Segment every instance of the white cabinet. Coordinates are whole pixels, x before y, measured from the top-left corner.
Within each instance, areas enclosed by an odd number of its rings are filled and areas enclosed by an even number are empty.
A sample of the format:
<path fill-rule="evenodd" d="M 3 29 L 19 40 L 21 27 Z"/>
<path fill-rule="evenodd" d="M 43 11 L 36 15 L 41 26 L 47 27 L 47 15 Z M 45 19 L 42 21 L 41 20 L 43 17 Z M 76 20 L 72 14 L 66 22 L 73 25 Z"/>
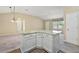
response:
<path fill-rule="evenodd" d="M 25 35 L 23 39 L 21 51 L 24 52 L 26 52 L 31 49 L 35 47 L 36 46 L 36 42 L 34 34 L 30 35 Z"/>
<path fill-rule="evenodd" d="M 53 36 L 51 35 L 46 34 L 44 35 L 43 44 L 43 48 L 47 50 L 49 52 L 53 52 Z"/>
<path fill-rule="evenodd" d="M 36 43 L 38 44 L 36 44 L 38 48 L 42 48 L 43 42 L 43 38 L 42 33 L 37 33 L 36 37 L 37 36 L 36 40 L 37 42 Z"/>
<path fill-rule="evenodd" d="M 37 47 L 42 48 L 43 48 L 49 52 L 53 52 L 52 48 L 53 50 L 53 35 L 44 33 L 37 33 Z"/>
<path fill-rule="evenodd" d="M 66 30 L 65 28 L 66 32 L 66 41 L 70 43 L 72 43 L 78 45 L 79 45 L 78 41 L 79 43 L 78 36 L 78 31 L 79 33 L 78 28 L 79 24 L 78 26 L 79 21 L 78 16 L 79 13 L 77 12 L 73 13 L 70 13 L 66 14 L 66 21 L 65 19 L 66 23 L 65 21 L 66 25 L 65 23 L 66 27 Z"/>
<path fill-rule="evenodd" d="M 64 40 L 65 40 L 64 38 L 64 34 L 62 33 L 60 34 L 59 35 L 59 41 L 58 41 L 60 45 L 59 49 L 61 50 L 62 49 L 64 45 Z"/>
<path fill-rule="evenodd" d="M 39 48 L 43 48 L 49 52 L 52 53 L 58 51 L 59 45 L 58 40 L 59 42 L 58 35 L 57 34 L 53 35 L 54 34 L 42 33 L 32 33 L 34 34 L 30 34 L 24 35 L 24 37 L 22 43 L 21 51 L 23 52 L 27 52 L 31 49 L 36 47 Z"/>
<path fill-rule="evenodd" d="M 61 47 L 60 41 L 59 34 L 55 35 L 52 37 L 54 38 L 53 43 L 53 52 L 56 53 L 58 52 L 56 51 L 59 51 Z"/>

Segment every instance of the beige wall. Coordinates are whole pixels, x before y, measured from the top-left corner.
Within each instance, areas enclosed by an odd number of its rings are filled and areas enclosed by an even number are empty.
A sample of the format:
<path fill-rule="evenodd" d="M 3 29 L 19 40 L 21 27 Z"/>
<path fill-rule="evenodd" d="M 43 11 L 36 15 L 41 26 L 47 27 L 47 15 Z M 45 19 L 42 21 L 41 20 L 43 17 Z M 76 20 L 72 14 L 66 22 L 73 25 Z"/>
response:
<path fill-rule="evenodd" d="M 16 13 L 16 20 L 20 19 L 25 21 L 25 32 L 30 31 L 34 31 L 43 30 L 43 21 L 39 18 L 32 16 L 24 14 Z M 9 34 L 17 34 L 18 32 L 17 33 L 16 23 L 15 22 L 13 23 L 11 22 L 12 16 L 12 15 L 7 13 L 5 14 L 0 14 L 0 35 Z"/>
<path fill-rule="evenodd" d="M 49 29 L 50 23 L 49 25 L 50 22 L 49 21 L 45 21 L 45 30 L 49 30 Z"/>
<path fill-rule="evenodd" d="M 77 12 L 78 11 L 79 13 L 79 7 L 74 6 L 70 7 L 72 6 L 68 7 L 66 7 L 64 8 L 64 12 L 67 13 Z"/>
<path fill-rule="evenodd" d="M 25 19 L 26 25 L 25 23 L 26 29 L 26 31 L 36 31 L 43 30 L 43 20 L 41 20 L 41 19 L 30 16 L 26 16 L 26 21 Z"/>
<path fill-rule="evenodd" d="M 11 23 L 10 20 L 11 19 L 9 14 L 0 14 L 0 34 L 5 34 L 14 33 L 12 34 L 16 33 L 16 24 L 15 23 Z"/>
<path fill-rule="evenodd" d="M 53 21 L 52 20 L 50 21 L 51 20 L 47 21 L 49 20 L 45 21 L 45 30 L 49 30 L 53 29 Z"/>

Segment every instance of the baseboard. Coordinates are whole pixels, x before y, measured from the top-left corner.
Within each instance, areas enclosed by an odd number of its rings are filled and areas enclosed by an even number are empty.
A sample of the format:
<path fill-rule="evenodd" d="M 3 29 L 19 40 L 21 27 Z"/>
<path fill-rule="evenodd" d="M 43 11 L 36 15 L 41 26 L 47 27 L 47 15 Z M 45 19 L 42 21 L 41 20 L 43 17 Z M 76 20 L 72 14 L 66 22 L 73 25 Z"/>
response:
<path fill-rule="evenodd" d="M 72 43 L 67 41 L 63 41 L 69 44 L 71 44 L 79 47 L 79 45 L 77 44 Z"/>

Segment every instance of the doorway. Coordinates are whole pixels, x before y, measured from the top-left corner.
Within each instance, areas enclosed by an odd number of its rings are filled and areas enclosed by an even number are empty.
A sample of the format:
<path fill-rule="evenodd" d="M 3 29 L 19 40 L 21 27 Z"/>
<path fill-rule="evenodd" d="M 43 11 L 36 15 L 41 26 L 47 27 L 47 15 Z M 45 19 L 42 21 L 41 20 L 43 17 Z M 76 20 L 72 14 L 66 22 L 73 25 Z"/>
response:
<path fill-rule="evenodd" d="M 19 18 L 16 22 L 17 31 L 18 33 L 22 33 L 25 32 L 25 21 L 20 19 Z"/>

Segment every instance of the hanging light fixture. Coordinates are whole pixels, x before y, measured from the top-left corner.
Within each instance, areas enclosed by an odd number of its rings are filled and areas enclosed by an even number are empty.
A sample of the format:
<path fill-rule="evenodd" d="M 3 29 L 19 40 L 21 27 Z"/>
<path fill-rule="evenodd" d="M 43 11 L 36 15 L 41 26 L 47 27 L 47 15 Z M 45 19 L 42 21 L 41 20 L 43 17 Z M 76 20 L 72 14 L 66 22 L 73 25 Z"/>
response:
<path fill-rule="evenodd" d="M 15 14 L 15 6 L 13 7 L 8 7 L 10 8 L 10 12 L 12 15 L 12 17 L 11 22 L 15 22 L 16 21 Z"/>

